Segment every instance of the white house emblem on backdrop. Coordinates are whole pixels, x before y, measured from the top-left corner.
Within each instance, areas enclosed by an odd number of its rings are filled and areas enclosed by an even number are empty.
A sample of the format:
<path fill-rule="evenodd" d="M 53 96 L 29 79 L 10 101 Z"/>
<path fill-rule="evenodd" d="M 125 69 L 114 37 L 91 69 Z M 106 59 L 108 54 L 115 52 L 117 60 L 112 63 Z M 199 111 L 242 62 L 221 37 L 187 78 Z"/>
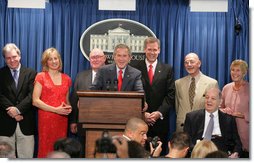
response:
<path fill-rule="evenodd" d="M 132 52 L 132 62 L 135 62 L 137 60 L 141 60 L 145 59 L 143 51 L 144 47 L 143 48 L 144 41 L 147 37 L 151 36 L 156 37 L 154 33 L 150 29 L 144 25 L 138 22 L 132 20 L 124 19 L 108 19 L 96 23 L 87 28 L 82 35 L 80 41 L 80 47 L 83 54 L 88 61 L 89 59 L 89 54 L 92 49 L 98 48 L 103 50 L 107 57 L 108 63 L 110 63 L 114 60 L 112 56 L 114 48 L 117 44 L 121 43 L 125 44 L 129 46 Z"/>

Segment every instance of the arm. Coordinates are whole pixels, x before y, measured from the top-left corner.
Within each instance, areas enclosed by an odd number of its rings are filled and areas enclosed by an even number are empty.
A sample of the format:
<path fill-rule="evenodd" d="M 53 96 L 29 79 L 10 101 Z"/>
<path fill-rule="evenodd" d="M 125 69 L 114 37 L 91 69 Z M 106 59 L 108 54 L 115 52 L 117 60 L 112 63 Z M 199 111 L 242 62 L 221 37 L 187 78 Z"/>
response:
<path fill-rule="evenodd" d="M 33 97 L 33 105 L 45 111 L 51 112 L 63 115 L 68 115 L 71 111 L 71 106 L 69 105 L 65 105 L 67 104 L 63 103 L 59 106 L 57 107 L 55 107 L 48 105 L 45 103 L 40 99 L 42 90 L 42 85 L 38 82 L 36 81 L 34 86 Z"/>
<path fill-rule="evenodd" d="M 73 90 L 70 97 L 70 102 L 72 107 L 72 111 L 69 115 L 70 127 L 71 132 L 73 133 L 77 133 L 77 129 L 78 115 L 78 102 L 79 98 L 77 94 L 78 86 L 78 75 L 75 81 Z"/>

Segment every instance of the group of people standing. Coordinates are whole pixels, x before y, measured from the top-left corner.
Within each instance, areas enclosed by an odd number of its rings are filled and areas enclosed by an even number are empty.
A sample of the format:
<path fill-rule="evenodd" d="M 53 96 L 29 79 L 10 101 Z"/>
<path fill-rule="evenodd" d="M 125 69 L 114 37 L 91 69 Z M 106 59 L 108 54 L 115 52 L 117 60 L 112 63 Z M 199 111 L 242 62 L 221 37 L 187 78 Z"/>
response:
<path fill-rule="evenodd" d="M 131 58 L 131 50 L 126 44 L 120 44 L 115 47 L 113 54 L 114 63 L 105 66 L 106 57 L 102 50 L 98 49 L 93 49 L 89 56 L 91 69 L 80 72 L 76 77 L 72 92 L 70 93 L 72 82 L 70 77 L 62 72 L 62 62 L 60 54 L 55 48 L 48 48 L 43 52 L 41 61 L 42 67 L 42 72 L 37 73 L 33 69 L 23 67 L 20 62 L 21 58 L 21 53 L 19 49 L 15 44 L 9 43 L 3 49 L 3 54 L 6 64 L 0 71 L 0 141 L 8 141 L 15 150 L 18 158 L 32 158 L 34 153 L 34 137 L 36 121 L 35 112 L 38 107 L 38 152 L 37 157 L 46 157 L 48 153 L 52 151 L 54 142 L 61 138 L 67 137 L 68 127 L 71 133 L 76 134 L 78 131 L 77 127 L 78 119 L 78 98 L 77 91 L 86 90 L 108 90 L 112 85 L 118 87 L 114 90 L 123 91 L 139 91 L 145 93 L 145 101 L 143 110 L 144 120 L 148 126 L 148 129 L 143 137 L 146 141 L 146 136 L 151 137 L 159 136 L 162 146 L 161 156 L 167 154 L 169 123 L 169 109 L 176 109 L 177 120 L 176 121 L 176 131 L 186 131 L 190 136 L 192 146 L 196 144 L 196 139 L 202 139 L 207 128 L 208 122 L 208 112 L 216 112 L 217 118 L 214 119 L 214 126 L 218 127 L 214 131 L 217 137 L 222 137 L 228 143 L 236 144 L 238 149 L 230 151 L 243 154 L 242 156 L 248 157 L 249 147 L 249 86 L 248 82 L 244 80 L 248 67 L 246 62 L 242 60 L 237 60 L 233 61 L 230 68 L 232 83 L 226 85 L 223 89 L 221 94 L 217 81 L 203 74 L 200 70 L 201 62 L 197 54 L 191 52 L 185 56 L 184 65 L 188 75 L 175 81 L 172 67 L 167 64 L 163 64 L 158 61 L 158 57 L 160 52 L 160 40 L 153 37 L 148 37 L 144 42 L 144 46 L 145 60 L 129 65 Z M 231 139 L 225 138 L 222 126 L 225 125 L 219 118 L 225 115 L 231 118 L 226 133 L 231 131 L 234 136 L 230 136 Z M 201 115 L 201 121 L 196 122 L 197 115 Z"/>

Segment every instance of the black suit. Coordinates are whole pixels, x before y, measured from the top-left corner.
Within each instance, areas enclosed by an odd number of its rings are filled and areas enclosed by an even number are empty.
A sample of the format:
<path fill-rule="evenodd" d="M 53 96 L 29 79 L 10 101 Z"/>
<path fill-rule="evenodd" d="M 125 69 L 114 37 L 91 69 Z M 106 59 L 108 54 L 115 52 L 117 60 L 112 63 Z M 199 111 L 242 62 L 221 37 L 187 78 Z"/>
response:
<path fill-rule="evenodd" d="M 173 71 L 170 65 L 164 64 L 162 64 L 158 62 L 156 67 L 153 80 L 152 85 L 150 85 L 147 67 L 145 61 L 140 61 L 142 62 L 137 62 L 139 63 L 133 66 L 138 69 L 142 72 L 142 80 L 143 86 L 145 91 L 146 101 L 148 105 L 148 109 L 147 112 L 151 113 L 155 111 L 159 111 L 163 116 L 163 120 L 159 119 L 156 121 L 155 125 L 151 126 L 149 126 L 148 136 L 150 137 L 159 136 L 161 139 L 163 143 L 163 148 L 164 154 L 168 144 L 168 139 L 169 121 L 168 116 L 169 118 L 169 109 L 170 109 L 174 108 L 175 96 L 175 88 L 173 75 Z"/>
<path fill-rule="evenodd" d="M 20 71 L 18 82 L 18 88 L 15 87 L 15 83 L 10 70 L 7 66 L 0 69 L 0 78 L 1 76 L 0 85 L 0 136 L 7 136 L 9 137 L 13 135 L 15 131 L 17 123 L 15 119 L 10 117 L 7 113 L 6 108 L 13 106 L 17 107 L 21 113 L 24 119 L 19 122 L 21 131 L 25 135 L 33 135 L 35 130 L 35 109 L 32 105 L 32 96 L 34 81 L 36 75 L 36 71 L 21 66 Z"/>
<path fill-rule="evenodd" d="M 72 111 L 69 116 L 69 122 L 72 123 L 77 123 L 78 121 L 78 108 L 77 104 L 79 99 L 77 93 L 77 91 L 83 91 L 88 90 L 92 83 L 92 69 L 84 71 L 83 71 L 77 74 L 74 84 L 73 90 L 71 95 L 70 98 L 70 102 L 72 107 Z"/>
<path fill-rule="evenodd" d="M 224 113 L 219 110 L 218 112 L 220 131 L 221 129 L 221 137 L 219 138 L 211 139 L 217 146 L 220 150 L 224 151 L 227 153 L 228 151 L 233 152 L 231 153 L 236 152 L 240 153 L 241 151 L 241 142 L 238 133 L 236 125 L 235 118 L 230 115 Z M 202 136 L 204 131 L 205 117 L 205 109 L 200 109 L 202 110 L 193 111 L 186 114 L 186 116 L 184 126 L 184 131 L 188 133 L 191 139 L 191 148 L 193 148 L 196 143 L 197 140 L 202 140 Z"/>
<path fill-rule="evenodd" d="M 117 90 L 117 75 L 116 64 L 114 63 L 112 64 L 106 65 L 100 68 L 98 71 L 94 80 L 94 82 L 91 87 L 92 90 L 109 90 L 107 89 L 113 90 Z M 121 91 L 138 91 L 143 92 L 143 88 L 141 78 L 141 72 L 138 70 L 128 65 L 127 65 L 125 70 L 122 84 Z"/>

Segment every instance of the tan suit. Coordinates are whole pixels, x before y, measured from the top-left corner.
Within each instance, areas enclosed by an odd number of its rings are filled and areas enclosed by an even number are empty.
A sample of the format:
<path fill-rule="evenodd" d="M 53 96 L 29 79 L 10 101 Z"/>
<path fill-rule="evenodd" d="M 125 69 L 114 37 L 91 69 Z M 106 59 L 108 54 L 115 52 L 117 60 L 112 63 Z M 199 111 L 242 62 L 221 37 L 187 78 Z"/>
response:
<path fill-rule="evenodd" d="M 205 96 L 206 90 L 207 90 L 212 87 L 217 87 L 218 89 L 218 83 L 216 80 L 205 75 L 200 72 L 200 77 L 195 92 L 196 92 L 193 103 L 193 108 L 191 111 L 189 100 L 189 94 L 188 92 L 190 84 L 190 77 L 189 75 L 179 79 L 175 81 L 176 90 L 175 97 L 176 112 L 177 116 L 176 125 L 176 130 L 179 131 L 183 131 L 183 126 L 185 119 L 186 114 L 192 111 L 202 109 L 205 107 Z"/>

